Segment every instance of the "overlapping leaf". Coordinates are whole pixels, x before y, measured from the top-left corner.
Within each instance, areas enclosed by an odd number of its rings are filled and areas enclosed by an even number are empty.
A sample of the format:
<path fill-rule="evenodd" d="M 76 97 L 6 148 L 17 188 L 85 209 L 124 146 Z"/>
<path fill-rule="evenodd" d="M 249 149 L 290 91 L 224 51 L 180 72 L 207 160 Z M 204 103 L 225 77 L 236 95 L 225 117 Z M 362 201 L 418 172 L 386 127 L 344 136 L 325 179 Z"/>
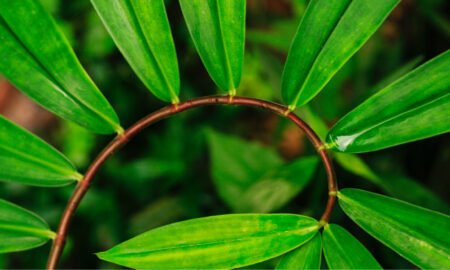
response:
<path fill-rule="evenodd" d="M 51 146 L 32 134 L 0 116 L 0 181 L 7 181 L 39 186 L 59 186 L 71 183 L 76 180 L 81 180 L 82 176 L 78 173 L 70 162 L 59 152 Z"/>
<path fill-rule="evenodd" d="M 277 214 L 244 214 L 240 215 L 226 215 L 195 219 L 173 224 L 149 231 L 114 247 L 106 252 L 98 253 L 99 258 L 124 266 L 141 269 L 159 269 L 170 268 L 175 269 L 198 268 L 230 269 L 249 265 L 275 257 L 297 247 L 306 242 L 316 234 L 318 229 L 318 222 L 311 218 L 297 215 Z"/>
<path fill-rule="evenodd" d="M 165 101 L 171 101 L 177 104 L 180 87 L 180 83 L 177 58 L 170 28 L 164 5 L 164 0 L 91 0 L 97 12 L 120 50 L 137 75 L 152 93 L 159 98 Z"/>
<path fill-rule="evenodd" d="M 325 258 L 330 269 L 383 269 L 368 250 L 354 237 L 346 230 L 338 225 L 332 224 L 324 226 L 323 235 L 323 246 Z"/>
<path fill-rule="evenodd" d="M 122 132 L 116 113 L 83 69 L 67 41 L 56 25 L 54 21 L 41 5 L 39 1 L 31 0 L 14 1 L 0 0 L 0 73 L 23 92 L 49 110 L 66 119 L 76 123 L 98 133 L 105 133 Z"/>
<path fill-rule="evenodd" d="M 55 233 L 50 230 L 46 222 L 35 214 L 12 203 L 0 199 L 0 254 L 3 253 L 13 252 L 25 250 L 40 246 L 46 243 L 49 239 L 53 239 L 55 237 Z"/>
<path fill-rule="evenodd" d="M 320 233 L 317 233 L 314 237 L 305 244 L 294 250 L 282 256 L 280 260 L 275 269 L 320 269 L 321 262 L 322 246 L 322 238 Z"/>
<path fill-rule="evenodd" d="M 449 235 L 450 227 L 450 217 L 446 215 L 419 207 L 391 198 L 381 195 L 365 191 L 354 189 L 343 189 L 338 194 L 340 206 L 349 217 L 370 234 L 387 246 L 391 248 L 408 260 L 420 267 L 426 269 L 445 269 L 450 268 L 450 239 Z"/>
<path fill-rule="evenodd" d="M 300 25 L 291 47 L 283 74 L 282 85 L 282 94 L 284 102 L 293 108 L 303 105 L 317 95 L 333 76 L 368 39 L 376 30 L 400 0 L 371 1 L 361 0 L 319 0 L 311 1 Z"/>
<path fill-rule="evenodd" d="M 327 142 L 333 150 L 345 152 L 369 152 L 429 137 L 450 131 L 450 49 L 448 51 L 433 59 L 403 77 L 368 99 L 355 109 L 341 119 L 330 131 L 327 137 Z"/>
<path fill-rule="evenodd" d="M 214 81 L 222 90 L 230 91 L 234 91 L 239 85 L 241 77 L 244 53 L 245 35 L 245 0 L 180 0 L 180 5 L 190 33 L 196 48 L 207 70 Z"/>

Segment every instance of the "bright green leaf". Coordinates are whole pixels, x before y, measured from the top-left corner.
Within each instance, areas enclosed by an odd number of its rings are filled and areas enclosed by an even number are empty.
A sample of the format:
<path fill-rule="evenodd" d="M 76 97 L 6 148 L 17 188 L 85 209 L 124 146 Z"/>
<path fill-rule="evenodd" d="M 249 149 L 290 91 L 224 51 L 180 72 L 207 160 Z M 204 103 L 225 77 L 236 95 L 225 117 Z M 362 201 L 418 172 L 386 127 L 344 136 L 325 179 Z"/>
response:
<path fill-rule="evenodd" d="M 59 186 L 72 183 L 75 180 L 79 180 L 83 177 L 78 173 L 70 162 L 62 154 L 39 138 L 14 124 L 0 115 L 0 181 L 4 181 L 20 183 L 38 186 Z"/>
<path fill-rule="evenodd" d="M 228 91 L 232 91 L 238 88 L 241 77 L 244 53 L 245 35 L 245 18 L 246 0 L 180 0 L 180 5 L 190 33 L 196 48 L 207 70 L 214 81 L 221 89 Z"/>
<path fill-rule="evenodd" d="M 340 205 L 346 214 L 361 227 L 374 237 L 419 267 L 426 269 L 446 269 L 450 268 L 450 217 L 446 215 L 416 206 L 391 198 L 370 192 L 354 189 L 343 189 L 338 194 Z"/>
<path fill-rule="evenodd" d="M 153 94 L 162 100 L 177 103 L 180 89 L 180 83 L 177 58 L 170 27 L 166 13 L 164 4 L 164 0 L 91 0 L 97 12 L 120 50 L 128 62 L 141 80 Z"/>
<path fill-rule="evenodd" d="M 330 269 L 383 269 L 372 255 L 359 241 L 346 230 L 338 225 L 332 224 L 328 224 L 324 226 L 323 235 L 323 246 L 325 258 Z"/>
<path fill-rule="evenodd" d="M 46 243 L 49 239 L 53 239 L 55 237 L 55 233 L 49 230 L 49 228 L 46 222 L 35 214 L 12 203 L 0 199 L 0 253 L 6 253 L 26 250 L 40 246 Z"/>
<path fill-rule="evenodd" d="M 122 132 L 116 113 L 83 69 L 66 39 L 56 25 L 54 21 L 41 5 L 40 1 L 32 0 L 11 1 L 7 0 L 0 0 L 0 73 L 18 88 L 47 109 L 66 119 L 85 127 L 94 132 L 101 133 L 107 133 Z"/>
<path fill-rule="evenodd" d="M 297 107 L 305 104 L 318 94 L 334 75 L 348 60 L 363 45 L 382 23 L 395 6 L 401 1 L 399 0 L 369 1 L 365 0 L 318 0 L 311 1 L 299 27 L 288 56 L 282 79 L 282 94 L 284 102 L 292 107 Z"/>
<path fill-rule="evenodd" d="M 263 176 L 247 189 L 238 200 L 241 202 L 236 212 L 250 212 L 267 213 L 279 209 L 295 197 L 312 179 L 317 167 L 319 160 L 316 156 L 301 158 L 294 161 L 293 162 L 270 171 Z"/>
<path fill-rule="evenodd" d="M 320 269 L 322 249 L 322 238 L 320 233 L 317 233 L 314 237 L 305 244 L 294 250 L 282 256 L 280 260 L 275 269 Z"/>
<path fill-rule="evenodd" d="M 116 246 L 105 252 L 98 253 L 99 258 L 127 267 L 142 269 L 162 269 L 166 268 L 179 269 L 193 268 L 202 269 L 210 268 L 219 269 L 230 269 L 253 264 L 278 256 L 295 248 L 306 242 L 316 234 L 318 229 L 318 223 L 313 219 L 305 216 L 282 214 L 239 214 L 231 215 L 215 216 L 190 220 L 172 224 L 147 232 Z"/>
<path fill-rule="evenodd" d="M 327 142 L 333 150 L 345 152 L 369 152 L 441 134 L 450 131 L 450 49 L 448 51 L 421 66 L 412 72 L 393 83 L 367 100 L 340 120 L 330 131 L 327 137 Z"/>

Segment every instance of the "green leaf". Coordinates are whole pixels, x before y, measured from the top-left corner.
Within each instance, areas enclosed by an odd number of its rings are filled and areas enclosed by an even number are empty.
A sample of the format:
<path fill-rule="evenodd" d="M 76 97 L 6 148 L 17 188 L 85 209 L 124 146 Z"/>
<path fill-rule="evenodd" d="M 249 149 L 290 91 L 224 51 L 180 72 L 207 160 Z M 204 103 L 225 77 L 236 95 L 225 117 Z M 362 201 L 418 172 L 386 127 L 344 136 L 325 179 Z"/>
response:
<path fill-rule="evenodd" d="M 164 0 L 118 0 L 114 1 L 108 0 L 91 0 L 92 3 L 107 29 L 125 58 L 141 80 L 146 86 L 155 96 L 164 101 L 171 101 L 177 104 L 180 85 L 177 57 L 169 23 L 164 4 Z"/>
<path fill-rule="evenodd" d="M 324 226 L 323 235 L 323 246 L 325 258 L 330 269 L 383 269 L 372 255 L 359 241 L 346 230 L 338 225 L 332 224 L 328 224 Z"/>
<path fill-rule="evenodd" d="M 54 239 L 56 234 L 50 230 L 46 222 L 35 214 L 12 203 L 0 199 L 0 254 L 25 250 L 37 247 L 43 245 L 50 239 Z"/>
<path fill-rule="evenodd" d="M 70 162 L 62 154 L 39 138 L 9 121 L 0 115 L 0 181 L 5 181 L 40 186 L 59 186 L 69 184 L 76 180 L 81 180 L 82 176 L 78 173 Z"/>
<path fill-rule="evenodd" d="M 166 268 L 179 269 L 193 268 L 202 269 L 210 268 L 219 269 L 229 269 L 254 264 L 280 255 L 306 242 L 316 234 L 318 229 L 318 222 L 311 218 L 297 215 L 277 214 L 237 214 L 199 218 L 172 224 L 147 232 L 116 246 L 105 252 L 98 253 L 99 258 L 127 267 L 142 269 L 162 269 Z"/>
<path fill-rule="evenodd" d="M 30 0 L 14 1 L 0 0 L 0 60 L 0 73 L 18 88 L 41 105 L 63 118 L 74 122 L 94 132 L 105 134 L 123 131 L 115 112 L 82 67 L 66 39 L 56 25 L 54 21 L 41 5 L 40 1 Z"/>
<path fill-rule="evenodd" d="M 322 249 L 322 241 L 320 233 L 317 233 L 314 237 L 305 244 L 294 250 L 282 256 L 280 260 L 275 269 L 320 269 Z"/>
<path fill-rule="evenodd" d="M 301 22 L 291 47 L 283 74 L 282 83 L 282 95 L 284 102 L 294 108 L 305 104 L 318 94 L 335 74 L 348 60 L 363 45 L 382 23 L 395 6 L 401 1 L 399 0 L 388 0 L 371 2 L 364 0 L 319 0 L 311 1 Z"/>
<path fill-rule="evenodd" d="M 239 199 L 257 180 L 262 178 L 268 171 L 274 170 L 283 165 L 283 162 L 277 153 L 272 149 L 264 147 L 257 143 L 253 142 L 248 142 L 236 137 L 226 135 L 210 130 L 206 133 L 210 151 L 211 169 L 211 174 L 215 185 L 221 198 L 235 211 L 241 208 L 242 203 Z"/>
<path fill-rule="evenodd" d="M 279 209 L 295 197 L 310 181 L 312 179 L 317 167 L 319 160 L 317 157 L 313 156 L 298 159 L 290 163 L 270 171 L 260 178 L 243 193 L 238 200 L 239 200 L 240 204 L 236 212 L 249 212 L 268 213 Z"/>
<path fill-rule="evenodd" d="M 190 33 L 196 48 L 207 70 L 214 81 L 222 90 L 233 91 L 238 88 L 240 82 L 243 64 L 245 37 L 245 18 L 246 0 L 180 0 L 180 5 Z"/>
<path fill-rule="evenodd" d="M 334 150 L 344 152 L 369 152 L 441 134 L 450 131 L 450 68 L 450 49 L 448 51 L 431 60 L 374 95 L 341 119 L 330 131 L 327 137 L 327 144 Z"/>
<path fill-rule="evenodd" d="M 450 227 L 450 217 L 446 215 L 416 206 L 391 198 L 370 192 L 354 189 L 343 189 L 338 194 L 340 205 L 346 214 L 362 228 L 385 245 L 389 247 L 411 262 L 420 267 L 426 269 L 446 269 L 450 268 L 450 239 L 449 235 Z"/>

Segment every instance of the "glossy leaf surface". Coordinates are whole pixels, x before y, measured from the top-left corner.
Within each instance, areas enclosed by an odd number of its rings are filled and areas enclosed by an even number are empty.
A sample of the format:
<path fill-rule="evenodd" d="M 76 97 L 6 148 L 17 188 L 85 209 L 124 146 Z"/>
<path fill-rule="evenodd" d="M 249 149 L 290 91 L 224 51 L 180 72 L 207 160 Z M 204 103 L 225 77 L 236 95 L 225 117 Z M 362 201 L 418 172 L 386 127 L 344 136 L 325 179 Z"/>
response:
<path fill-rule="evenodd" d="M 110 105 L 83 69 L 66 39 L 60 31 L 51 17 L 41 5 L 40 1 L 30 0 L 16 1 L 0 0 L 0 65 L 0 73 L 18 88 L 33 99 L 46 108 L 65 119 L 72 121 L 96 133 L 112 133 L 122 131 L 116 114 Z"/>
<path fill-rule="evenodd" d="M 374 237 L 392 249 L 411 262 L 420 267 L 426 269 L 446 269 L 450 267 L 450 239 L 449 235 L 450 227 L 450 217 L 446 215 L 381 195 L 365 191 L 354 189 L 342 189 L 338 195 L 340 205 L 346 214 L 361 227 Z"/>
<path fill-rule="evenodd" d="M 70 162 L 62 154 L 39 138 L 18 126 L 1 116 L 0 117 L 0 181 L 5 181 L 40 186 L 59 186 L 71 183 L 75 180 L 81 180 L 82 176 L 78 173 Z"/>
<path fill-rule="evenodd" d="M 232 215 L 215 216 L 190 220 L 176 223 L 149 231 L 114 247 L 106 252 L 98 253 L 99 258 L 127 267 L 142 269 L 159 269 L 170 268 L 174 269 L 199 268 L 229 269 L 254 264 L 282 254 L 306 242 L 316 234 L 318 229 L 317 221 L 305 216 L 281 214 L 240 214 Z"/>
<path fill-rule="evenodd" d="M 208 72 L 216 84 L 223 90 L 228 91 L 235 90 L 239 86 L 242 70 L 244 53 L 245 35 L 245 18 L 246 0 L 180 0 L 180 5 L 190 33 L 196 48 Z"/>
<path fill-rule="evenodd" d="M 320 269 L 322 249 L 322 238 L 320 233 L 317 233 L 312 239 L 298 248 L 282 256 L 280 260 L 275 269 Z"/>
<path fill-rule="evenodd" d="M 360 0 L 320 0 L 311 2 L 300 25 L 291 47 L 283 74 L 282 85 L 282 94 L 284 102 L 294 108 L 305 104 L 318 94 L 334 75 L 348 60 L 363 45 L 382 23 L 395 6 L 401 1 L 398 0 L 372 1 Z"/>
<path fill-rule="evenodd" d="M 327 142 L 333 150 L 345 152 L 369 152 L 429 137 L 450 131 L 450 50 L 421 66 L 374 95 L 341 119 L 330 131 L 327 137 Z"/>
<path fill-rule="evenodd" d="M 323 246 L 325 258 L 329 268 L 332 269 L 383 269 L 372 255 L 357 239 L 341 226 L 333 224 L 329 224 L 324 226 L 323 235 Z"/>
<path fill-rule="evenodd" d="M 178 96 L 180 88 L 180 83 L 177 58 L 170 28 L 164 5 L 164 0 L 91 0 L 96 10 L 121 52 L 138 76 L 150 91 L 159 98 L 165 101 L 178 101 Z"/>
<path fill-rule="evenodd" d="M 53 239 L 55 237 L 55 233 L 49 230 L 47 223 L 35 214 L 12 203 L 0 199 L 0 253 L 16 252 L 33 248 L 40 246 L 46 243 L 49 239 Z"/>

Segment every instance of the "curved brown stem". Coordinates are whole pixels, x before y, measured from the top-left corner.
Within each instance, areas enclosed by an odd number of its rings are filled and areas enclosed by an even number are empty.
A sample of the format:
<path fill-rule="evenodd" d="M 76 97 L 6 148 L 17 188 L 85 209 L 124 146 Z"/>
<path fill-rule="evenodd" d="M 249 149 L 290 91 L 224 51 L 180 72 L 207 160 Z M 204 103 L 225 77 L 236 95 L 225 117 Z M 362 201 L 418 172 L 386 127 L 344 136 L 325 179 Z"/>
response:
<path fill-rule="evenodd" d="M 140 120 L 108 144 L 91 165 L 84 176 L 83 180 L 79 182 L 67 205 L 60 222 L 59 227 L 50 252 L 47 269 L 55 269 L 64 247 L 67 231 L 72 218 L 80 202 L 87 191 L 94 176 L 106 160 L 116 151 L 122 146 L 126 144 L 130 139 L 140 131 L 148 126 L 165 118 L 189 109 L 202 106 L 219 104 L 230 105 L 241 105 L 262 108 L 286 117 L 303 130 L 318 152 L 325 166 L 328 177 L 328 182 L 329 196 L 326 209 L 321 219 L 322 224 L 328 222 L 334 204 L 337 188 L 336 180 L 332 164 L 327 154 L 326 150 L 322 148 L 323 143 L 313 130 L 302 120 L 296 115 L 290 111 L 287 107 L 263 100 L 242 97 L 222 96 L 212 96 L 199 98 L 168 106 L 157 111 Z"/>

